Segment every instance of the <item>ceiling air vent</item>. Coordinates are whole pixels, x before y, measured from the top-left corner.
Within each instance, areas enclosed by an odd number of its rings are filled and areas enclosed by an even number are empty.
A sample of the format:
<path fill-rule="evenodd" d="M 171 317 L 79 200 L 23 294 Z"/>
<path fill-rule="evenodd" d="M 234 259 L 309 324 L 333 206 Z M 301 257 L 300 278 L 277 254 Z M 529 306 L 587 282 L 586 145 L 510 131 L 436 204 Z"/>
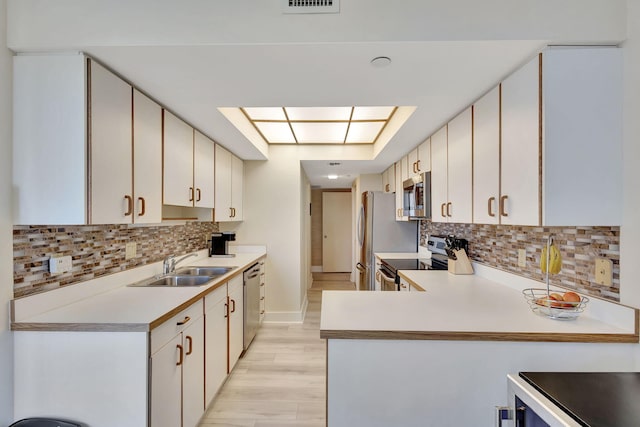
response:
<path fill-rule="evenodd" d="M 287 14 L 294 14 L 299 13 L 303 14 L 326 13 L 339 13 L 339 0 L 283 0 L 283 12 Z"/>

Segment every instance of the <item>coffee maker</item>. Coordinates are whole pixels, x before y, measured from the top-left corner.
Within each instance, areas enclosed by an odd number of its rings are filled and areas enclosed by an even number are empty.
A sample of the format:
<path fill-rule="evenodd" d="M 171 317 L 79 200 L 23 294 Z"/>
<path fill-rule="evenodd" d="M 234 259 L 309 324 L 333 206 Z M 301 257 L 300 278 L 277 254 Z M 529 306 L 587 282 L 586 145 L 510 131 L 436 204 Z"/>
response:
<path fill-rule="evenodd" d="M 209 249 L 209 257 L 234 257 L 236 254 L 229 254 L 228 245 L 228 241 L 235 241 L 235 232 L 217 232 L 212 234 L 211 241 L 211 245 Z"/>

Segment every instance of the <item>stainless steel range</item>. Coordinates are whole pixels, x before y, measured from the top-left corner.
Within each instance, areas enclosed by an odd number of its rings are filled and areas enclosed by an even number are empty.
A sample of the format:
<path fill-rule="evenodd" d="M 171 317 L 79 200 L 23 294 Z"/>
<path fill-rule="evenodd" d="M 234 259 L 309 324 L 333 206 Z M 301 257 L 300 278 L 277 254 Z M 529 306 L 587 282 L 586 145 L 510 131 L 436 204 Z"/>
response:
<path fill-rule="evenodd" d="M 400 278 L 396 271 L 401 270 L 448 270 L 448 257 L 445 249 L 446 245 L 444 236 L 435 236 L 429 236 L 427 243 L 427 247 L 432 253 L 431 258 L 409 259 L 381 259 L 381 265 L 378 272 L 382 291 L 396 291 L 400 290 Z"/>

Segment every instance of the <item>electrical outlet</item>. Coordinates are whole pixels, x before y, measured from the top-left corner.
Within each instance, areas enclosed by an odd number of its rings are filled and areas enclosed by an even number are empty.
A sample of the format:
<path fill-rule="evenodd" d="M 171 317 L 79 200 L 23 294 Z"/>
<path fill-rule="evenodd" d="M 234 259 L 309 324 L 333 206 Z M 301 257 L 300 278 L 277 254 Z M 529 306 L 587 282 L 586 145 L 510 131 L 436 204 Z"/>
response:
<path fill-rule="evenodd" d="M 52 256 L 49 260 L 49 272 L 52 274 L 59 274 L 67 272 L 71 270 L 72 266 L 72 256 L 62 256 L 56 257 Z"/>
<path fill-rule="evenodd" d="M 595 282 L 601 285 L 608 286 L 612 286 L 612 276 L 613 264 L 611 260 L 604 258 L 597 258 L 595 261 Z"/>
<path fill-rule="evenodd" d="M 526 267 L 526 249 L 518 249 L 518 266 L 523 268 Z"/>
<path fill-rule="evenodd" d="M 128 242 L 130 243 L 126 243 L 125 250 L 125 260 L 127 260 L 131 259 L 135 257 L 137 252 L 137 246 L 136 242 Z"/>

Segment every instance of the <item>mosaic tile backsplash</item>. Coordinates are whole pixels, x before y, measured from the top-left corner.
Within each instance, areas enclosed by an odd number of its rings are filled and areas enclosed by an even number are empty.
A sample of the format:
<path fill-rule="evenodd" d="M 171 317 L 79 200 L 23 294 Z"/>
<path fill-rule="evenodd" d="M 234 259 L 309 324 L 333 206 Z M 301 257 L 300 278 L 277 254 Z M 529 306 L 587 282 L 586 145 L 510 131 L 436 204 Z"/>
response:
<path fill-rule="evenodd" d="M 472 260 L 485 265 L 539 281 L 543 284 L 546 276 L 541 273 L 539 266 L 541 251 L 550 233 L 554 235 L 555 242 L 560 250 L 563 259 L 561 272 L 556 275 L 550 275 L 550 284 L 573 289 L 579 292 L 613 301 L 619 302 L 620 280 L 620 255 L 619 251 L 620 227 L 536 227 L 470 224 L 433 223 L 429 221 L 422 221 L 420 227 L 420 246 L 426 246 L 426 236 L 430 234 L 439 235 L 453 234 L 469 240 L 469 255 Z M 611 288 L 595 283 L 595 258 L 605 258 L 613 261 L 613 279 Z M 518 267 L 518 249 L 526 249 L 526 267 Z"/>
<path fill-rule="evenodd" d="M 14 297 L 17 298 L 66 286 L 159 261 L 172 254 L 180 255 L 207 248 L 207 240 L 212 232 L 218 231 L 218 224 L 211 222 L 190 222 L 181 225 L 141 226 L 115 225 L 66 226 L 13 226 L 14 275 Z M 51 255 L 61 256 L 72 255 L 72 270 L 66 273 L 51 275 L 48 270 L 48 261 Z M 130 242 L 137 242 L 137 255 L 133 258 L 125 261 L 125 245 Z"/>

